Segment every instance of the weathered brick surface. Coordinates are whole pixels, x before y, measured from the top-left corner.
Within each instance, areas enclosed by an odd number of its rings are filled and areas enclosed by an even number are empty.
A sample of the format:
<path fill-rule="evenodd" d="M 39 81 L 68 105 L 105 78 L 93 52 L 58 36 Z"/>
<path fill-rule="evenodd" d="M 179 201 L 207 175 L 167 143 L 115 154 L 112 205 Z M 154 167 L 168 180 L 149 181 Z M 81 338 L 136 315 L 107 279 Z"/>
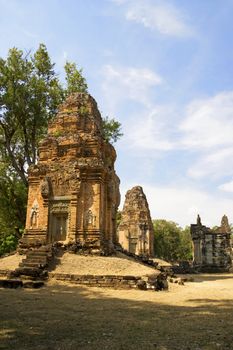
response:
<path fill-rule="evenodd" d="M 48 277 L 58 280 L 65 281 L 77 284 L 84 285 L 92 286 L 107 287 L 117 288 L 121 289 L 136 288 L 137 286 L 137 282 L 142 279 L 140 278 L 142 277 L 129 276 L 107 275 L 85 275 L 67 274 L 63 274 L 50 272 Z"/>
<path fill-rule="evenodd" d="M 134 288 L 146 290 L 148 289 L 157 290 L 168 290 L 168 285 L 166 275 L 161 273 L 159 275 L 158 273 L 142 277 L 138 276 L 101 275 L 88 275 L 66 274 L 62 274 L 58 273 L 50 272 L 49 277 L 53 279 L 62 281 L 69 282 L 79 285 L 84 285 L 92 287 L 106 287 L 118 289 L 129 289 Z"/>
<path fill-rule="evenodd" d="M 73 94 L 62 104 L 56 117 L 49 125 L 48 134 L 40 144 L 39 149 L 39 163 L 29 168 L 29 186 L 27 210 L 26 229 L 21 242 L 22 248 L 61 241 L 70 245 L 75 244 L 86 249 L 91 249 L 101 252 L 110 253 L 116 240 L 116 213 L 119 202 L 119 180 L 114 170 L 114 164 L 116 157 L 115 148 L 103 139 L 103 123 L 95 101 L 89 94 Z"/>
<path fill-rule="evenodd" d="M 122 248 L 136 255 L 153 256 L 153 251 L 154 231 L 149 208 L 147 200 L 142 188 L 139 186 L 134 187 L 126 193 L 124 206 L 123 208 L 121 221 L 118 230 L 119 242 Z"/>

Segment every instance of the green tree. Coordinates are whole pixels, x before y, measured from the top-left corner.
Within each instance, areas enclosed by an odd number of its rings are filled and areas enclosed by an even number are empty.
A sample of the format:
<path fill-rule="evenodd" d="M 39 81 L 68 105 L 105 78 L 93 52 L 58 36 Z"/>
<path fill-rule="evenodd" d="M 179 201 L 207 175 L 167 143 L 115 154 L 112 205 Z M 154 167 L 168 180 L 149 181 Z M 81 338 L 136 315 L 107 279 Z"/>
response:
<path fill-rule="evenodd" d="M 190 226 L 186 226 L 183 230 L 182 228 L 180 234 L 180 238 L 181 242 L 180 243 L 179 256 L 181 260 L 192 260 L 193 254 L 193 247 L 190 230 Z"/>
<path fill-rule="evenodd" d="M 24 224 L 26 211 L 26 203 L 27 193 L 26 188 L 21 179 L 19 179 L 13 171 L 10 172 L 8 168 L 2 163 L 0 166 L 0 255 L 1 255 L 15 249 L 18 241 L 23 231 Z"/>
<path fill-rule="evenodd" d="M 18 238 L 17 238 L 16 234 L 11 234 L 13 233 L 7 234 L 5 233 L 0 235 L 0 256 L 4 254 L 8 253 L 15 250 L 17 246 L 18 242 Z"/>
<path fill-rule="evenodd" d="M 66 62 L 65 66 L 64 67 L 66 74 L 66 79 L 67 87 L 66 85 L 65 95 L 67 96 L 71 94 L 71 93 L 78 92 L 86 93 L 88 92 L 88 88 L 86 80 L 83 76 L 82 73 L 82 69 L 78 69 L 76 64 L 72 62 Z"/>
<path fill-rule="evenodd" d="M 121 124 L 117 121 L 114 119 L 110 119 L 107 117 L 106 117 L 102 119 L 104 120 L 103 121 L 104 137 L 106 141 L 111 142 L 116 142 L 123 134 L 121 131 Z"/>
<path fill-rule="evenodd" d="M 48 52 L 44 44 L 40 44 L 39 48 L 34 55 L 25 54 L 16 48 L 11 49 L 6 60 L 0 58 L 0 161 L 10 164 L 21 180 L 27 187 L 27 167 L 36 163 L 38 143 L 46 132 L 48 123 L 56 113 L 58 105 L 63 101 L 66 96 L 74 92 L 78 92 L 87 93 L 88 90 L 86 80 L 82 75 L 82 69 L 78 69 L 75 63 L 70 62 L 66 62 L 65 66 L 66 78 L 66 85 L 64 88 L 59 81 L 54 69 L 55 64 L 51 62 Z M 105 140 L 115 142 L 122 134 L 120 131 L 120 123 L 112 119 L 105 118 L 103 122 Z"/>
<path fill-rule="evenodd" d="M 33 56 L 24 55 L 22 51 L 15 48 L 11 49 L 6 60 L 0 58 L 0 139 L 1 161 L 11 166 L 19 177 L 23 182 L 26 187 L 27 184 L 27 167 L 36 162 L 38 144 L 47 127 L 48 122 L 54 114 L 58 105 L 62 100 L 62 89 L 53 69 L 54 65 L 51 62 L 45 46 L 41 44 L 36 52 Z"/>
<path fill-rule="evenodd" d="M 13 171 L 9 172 L 9 168 L 4 165 L 0 165 L 0 194 L 1 192 L 0 201 L 0 229 L 7 233 L 7 232 L 11 232 L 15 229 L 17 230 L 23 227 L 25 218 L 27 193 L 25 190 L 25 187 L 22 181 L 17 176 Z"/>
<path fill-rule="evenodd" d="M 174 221 L 158 220 L 154 220 L 153 222 L 155 233 L 154 246 L 155 256 L 162 258 L 166 260 L 173 261 L 190 259 L 192 255 L 192 251 L 191 238 L 187 228 L 183 229 L 177 225 Z"/>

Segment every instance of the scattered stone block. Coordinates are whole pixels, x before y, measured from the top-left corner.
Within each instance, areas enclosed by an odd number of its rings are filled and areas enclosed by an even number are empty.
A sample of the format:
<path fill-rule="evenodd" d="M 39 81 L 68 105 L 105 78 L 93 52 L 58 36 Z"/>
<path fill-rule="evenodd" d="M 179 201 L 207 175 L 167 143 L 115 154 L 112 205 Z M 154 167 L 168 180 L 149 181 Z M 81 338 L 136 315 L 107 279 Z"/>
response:
<path fill-rule="evenodd" d="M 14 289 L 23 287 L 23 282 L 21 280 L 17 279 L 0 279 L 0 287 L 3 288 L 10 288 Z"/>
<path fill-rule="evenodd" d="M 147 286 L 146 281 L 142 280 L 139 280 L 137 283 L 137 288 L 140 290 L 147 290 Z"/>
<path fill-rule="evenodd" d="M 42 281 L 23 281 L 23 287 L 26 288 L 37 289 L 42 287 L 43 285 L 44 287 L 44 282 Z"/>

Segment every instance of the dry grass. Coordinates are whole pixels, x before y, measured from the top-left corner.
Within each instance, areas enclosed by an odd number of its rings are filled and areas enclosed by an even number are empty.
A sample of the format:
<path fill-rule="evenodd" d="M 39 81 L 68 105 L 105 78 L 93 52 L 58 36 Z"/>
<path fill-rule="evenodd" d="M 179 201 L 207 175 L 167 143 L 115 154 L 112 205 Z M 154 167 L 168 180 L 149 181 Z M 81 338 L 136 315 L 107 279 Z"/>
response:
<path fill-rule="evenodd" d="M 79 287 L 70 285 L 49 283 L 46 287 L 39 290 L 0 290 L 0 312 L 1 318 L 0 349 L 9 350 L 63 350 L 92 349 L 127 350 L 156 349 L 162 350 L 169 349 L 198 350 L 233 349 L 233 336 L 232 332 L 233 314 L 233 275 L 203 275 L 196 277 L 195 283 L 188 283 L 184 286 L 172 285 L 169 292 L 159 292 L 131 290 L 117 290 Z"/>

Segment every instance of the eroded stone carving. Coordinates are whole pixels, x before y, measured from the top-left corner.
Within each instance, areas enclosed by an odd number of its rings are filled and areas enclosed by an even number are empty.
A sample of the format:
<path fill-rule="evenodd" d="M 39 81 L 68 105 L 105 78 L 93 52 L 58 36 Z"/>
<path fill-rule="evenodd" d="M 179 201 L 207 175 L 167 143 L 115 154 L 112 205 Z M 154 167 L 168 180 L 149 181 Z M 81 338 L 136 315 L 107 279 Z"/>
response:
<path fill-rule="evenodd" d="M 49 179 L 46 175 L 41 184 L 40 191 L 41 189 L 41 194 L 43 198 L 48 198 L 49 196 L 50 188 Z"/>
<path fill-rule="evenodd" d="M 56 202 L 52 204 L 51 203 L 50 212 L 53 213 L 68 213 L 69 209 L 69 203 L 67 202 L 58 201 Z"/>
<path fill-rule="evenodd" d="M 30 228 L 34 229 L 38 227 L 38 222 L 39 210 L 39 206 L 37 200 L 34 200 L 33 205 L 30 211 Z"/>
<path fill-rule="evenodd" d="M 88 210 L 86 217 L 87 225 L 92 225 L 94 228 L 96 221 L 96 216 L 94 215 L 93 214 L 91 210 Z"/>
<path fill-rule="evenodd" d="M 132 253 L 139 255 L 144 255 L 153 256 L 153 249 L 154 233 L 153 226 L 148 205 L 146 197 L 141 186 L 137 186 L 126 192 L 124 207 L 123 206 L 122 216 L 120 224 L 118 228 L 119 242 L 123 248 L 127 250 Z"/>

